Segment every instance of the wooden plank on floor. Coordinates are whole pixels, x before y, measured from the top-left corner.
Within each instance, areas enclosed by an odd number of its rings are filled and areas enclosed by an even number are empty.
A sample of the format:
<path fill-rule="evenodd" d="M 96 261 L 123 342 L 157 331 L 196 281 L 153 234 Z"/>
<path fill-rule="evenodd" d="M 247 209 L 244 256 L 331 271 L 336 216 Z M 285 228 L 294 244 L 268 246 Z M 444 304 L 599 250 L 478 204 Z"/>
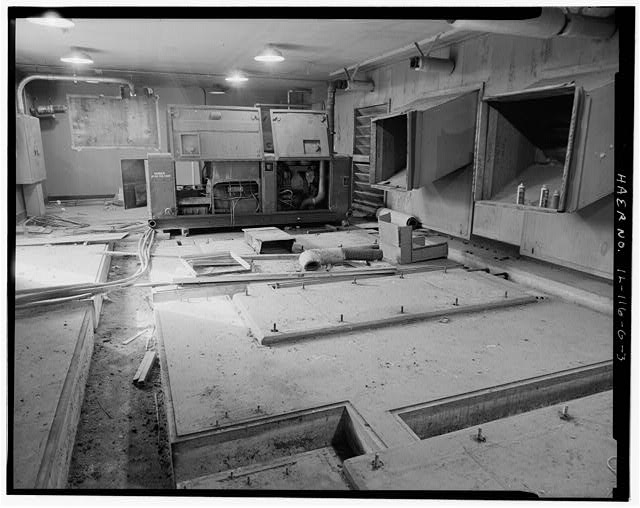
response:
<path fill-rule="evenodd" d="M 357 229 L 352 230 L 331 232 L 312 234 L 306 234 L 296 235 L 296 243 L 301 245 L 307 250 L 317 248 L 352 247 L 377 244 L 377 234 L 368 234 L 367 230 Z"/>
<path fill-rule="evenodd" d="M 102 252 L 103 254 L 100 259 L 100 264 L 96 276 L 95 282 L 100 283 L 106 282 L 108 278 L 108 274 L 111 266 L 112 257 L 108 253 L 113 249 L 113 243 L 108 243 L 104 248 Z M 94 331 L 96 330 L 99 324 L 101 316 L 101 311 L 104 299 L 104 295 L 100 294 L 93 297 L 94 305 Z"/>
<path fill-rule="evenodd" d="M 69 244 L 81 244 L 85 243 L 89 244 L 102 243 L 107 243 L 123 239 L 129 234 L 125 232 L 123 233 L 105 233 L 85 234 L 40 238 L 16 238 L 16 246 L 54 245 Z"/>
<path fill-rule="evenodd" d="M 157 357 L 157 354 L 155 350 L 151 350 L 146 352 L 140 365 L 134 376 L 133 383 L 137 386 L 144 386 L 147 381 L 154 364 Z"/>

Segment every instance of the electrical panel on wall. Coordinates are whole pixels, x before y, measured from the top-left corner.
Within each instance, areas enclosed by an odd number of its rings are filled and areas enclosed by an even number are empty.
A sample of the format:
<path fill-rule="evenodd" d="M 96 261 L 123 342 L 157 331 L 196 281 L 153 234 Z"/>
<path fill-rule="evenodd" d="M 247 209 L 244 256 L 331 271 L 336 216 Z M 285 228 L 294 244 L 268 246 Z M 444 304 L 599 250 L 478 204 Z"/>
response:
<path fill-rule="evenodd" d="M 39 119 L 28 115 L 17 115 L 16 120 L 16 183 L 21 185 L 37 183 L 46 179 L 46 174 L 43 149 Z"/>

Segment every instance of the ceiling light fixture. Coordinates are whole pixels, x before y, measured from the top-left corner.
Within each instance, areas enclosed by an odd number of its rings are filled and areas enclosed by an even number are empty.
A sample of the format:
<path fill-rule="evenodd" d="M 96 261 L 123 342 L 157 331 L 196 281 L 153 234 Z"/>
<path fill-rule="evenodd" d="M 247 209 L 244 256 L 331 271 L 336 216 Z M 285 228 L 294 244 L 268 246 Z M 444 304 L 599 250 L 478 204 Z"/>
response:
<path fill-rule="evenodd" d="M 74 64 L 91 64 L 95 62 L 93 60 L 87 52 L 83 52 L 76 50 L 69 55 L 59 58 L 62 62 Z"/>
<path fill-rule="evenodd" d="M 71 28 L 76 25 L 70 20 L 62 17 L 53 11 L 47 11 L 43 16 L 39 17 L 32 17 L 26 18 L 28 22 L 39 25 L 58 28 L 65 29 Z"/>
<path fill-rule="evenodd" d="M 207 92 L 210 94 L 219 95 L 226 94 L 226 93 L 228 89 L 220 85 L 216 84 L 214 84 L 211 89 Z"/>
<path fill-rule="evenodd" d="M 235 72 L 225 78 L 226 81 L 234 83 L 239 83 L 248 81 L 248 78 L 242 74 L 238 72 Z"/>
<path fill-rule="evenodd" d="M 282 54 L 279 50 L 272 46 L 268 44 L 256 57 L 255 55 L 254 60 L 262 62 L 269 62 L 267 63 L 276 62 L 281 62 L 285 60 L 284 56 Z"/>

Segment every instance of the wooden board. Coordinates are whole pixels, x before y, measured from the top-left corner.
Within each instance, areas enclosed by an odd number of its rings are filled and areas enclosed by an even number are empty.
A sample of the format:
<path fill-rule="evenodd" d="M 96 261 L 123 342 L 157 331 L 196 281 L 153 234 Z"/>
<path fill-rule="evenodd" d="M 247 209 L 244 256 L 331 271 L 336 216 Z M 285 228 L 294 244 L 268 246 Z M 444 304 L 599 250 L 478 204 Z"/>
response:
<path fill-rule="evenodd" d="M 68 116 L 71 129 L 71 141 L 73 149 L 93 148 L 134 147 L 159 148 L 159 136 L 157 99 L 138 96 L 123 100 L 119 97 L 114 97 L 79 95 L 66 95 L 69 106 Z"/>
<path fill-rule="evenodd" d="M 233 300 L 239 307 L 258 341 L 264 344 L 328 334 L 346 332 L 359 328 L 383 326 L 387 323 L 398 324 L 411 321 L 415 317 L 423 319 L 459 312 L 465 309 L 476 311 L 484 305 L 513 302 L 522 303 L 535 298 L 514 284 L 483 273 L 452 270 L 446 273 L 442 272 L 412 273 L 398 277 L 372 278 L 355 283 L 349 281 L 310 286 L 304 289 L 299 287 L 274 289 L 269 285 L 257 284 L 249 286 L 248 295 L 243 293 L 234 295 Z"/>
<path fill-rule="evenodd" d="M 126 237 L 128 233 L 104 233 L 82 234 L 41 238 L 16 238 L 16 246 L 35 246 L 50 245 L 73 244 L 91 244 L 108 243 L 122 239 Z"/>
<path fill-rule="evenodd" d="M 299 235 L 295 235 L 296 243 L 300 245 L 306 250 L 320 248 L 349 247 L 353 247 L 371 245 L 377 243 L 377 235 L 363 230 L 349 230 L 347 231 L 342 231 L 312 234 Z"/>
<path fill-rule="evenodd" d="M 15 488 L 66 488 L 67 478 L 93 347 L 92 309 L 89 303 L 50 307 L 44 312 L 30 311 L 17 314 L 15 324 L 15 339 L 13 441 L 13 471 Z"/>

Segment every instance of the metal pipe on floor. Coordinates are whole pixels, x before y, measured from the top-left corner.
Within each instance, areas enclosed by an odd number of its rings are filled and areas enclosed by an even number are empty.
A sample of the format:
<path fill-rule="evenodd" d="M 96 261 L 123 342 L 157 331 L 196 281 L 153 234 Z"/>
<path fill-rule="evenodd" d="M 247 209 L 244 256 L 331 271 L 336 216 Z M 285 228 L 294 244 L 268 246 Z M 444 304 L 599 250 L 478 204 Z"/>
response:
<path fill-rule="evenodd" d="M 392 223 L 403 226 L 411 226 L 415 228 L 419 225 L 419 221 L 416 217 L 394 210 L 387 208 L 379 208 L 376 212 L 376 216 L 379 220 L 380 217 L 388 214 Z"/>

